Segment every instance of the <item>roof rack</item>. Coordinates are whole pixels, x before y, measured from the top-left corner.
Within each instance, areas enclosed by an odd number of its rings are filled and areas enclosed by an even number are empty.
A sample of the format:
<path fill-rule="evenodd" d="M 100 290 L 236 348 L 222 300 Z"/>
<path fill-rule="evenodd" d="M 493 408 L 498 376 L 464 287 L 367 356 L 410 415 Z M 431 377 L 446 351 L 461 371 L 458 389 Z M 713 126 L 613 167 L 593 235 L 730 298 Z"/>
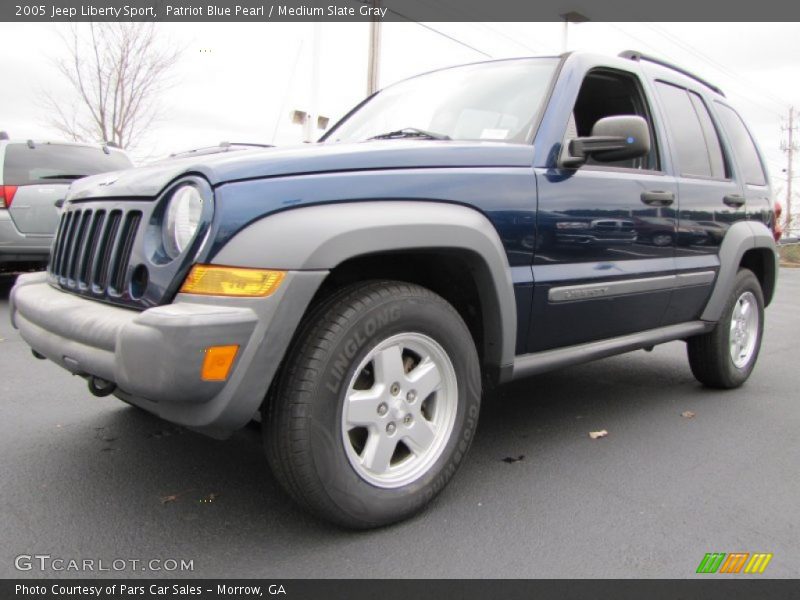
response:
<path fill-rule="evenodd" d="M 619 57 L 635 61 L 646 61 L 671 69 L 684 75 L 698 82 L 725 98 L 724 92 L 718 87 L 690 72 L 684 69 L 666 61 L 643 53 L 638 51 L 630 50 L 620 52 Z"/>

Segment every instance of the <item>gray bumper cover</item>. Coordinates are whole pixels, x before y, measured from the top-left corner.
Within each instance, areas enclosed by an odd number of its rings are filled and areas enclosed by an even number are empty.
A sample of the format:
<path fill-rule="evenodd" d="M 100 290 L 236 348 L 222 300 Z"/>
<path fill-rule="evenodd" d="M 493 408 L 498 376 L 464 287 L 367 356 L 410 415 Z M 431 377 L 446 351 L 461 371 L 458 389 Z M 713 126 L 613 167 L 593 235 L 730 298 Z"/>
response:
<path fill-rule="evenodd" d="M 43 235 L 35 234 L 25 235 L 18 231 L 7 211 L 0 210 L 0 263 L 27 262 L 47 262 L 53 237 L 52 235 Z"/>
<path fill-rule="evenodd" d="M 11 294 L 11 320 L 25 341 L 36 351 L 75 374 L 84 376 L 91 375 L 116 383 L 121 397 L 172 422 L 197 429 L 216 437 L 223 437 L 247 423 L 256 413 L 306 308 L 327 272 L 289 272 L 280 288 L 271 297 L 250 299 L 178 295 L 173 304 L 156 307 L 142 312 L 106 305 L 61 291 L 50 286 L 42 273 L 20 276 Z M 240 348 L 230 375 L 225 382 L 201 381 L 200 374 L 205 349 L 210 346 L 238 344 Z M 292 300 L 281 302 L 286 295 Z"/>

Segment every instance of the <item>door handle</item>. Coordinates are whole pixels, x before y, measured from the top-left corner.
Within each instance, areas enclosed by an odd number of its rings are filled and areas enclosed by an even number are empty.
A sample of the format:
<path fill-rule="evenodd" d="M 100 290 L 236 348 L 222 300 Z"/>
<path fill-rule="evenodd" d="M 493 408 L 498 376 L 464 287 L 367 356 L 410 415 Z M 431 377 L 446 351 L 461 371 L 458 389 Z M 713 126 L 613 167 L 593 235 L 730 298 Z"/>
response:
<path fill-rule="evenodd" d="M 653 206 L 659 206 L 663 207 L 670 206 L 674 201 L 674 193 L 670 191 L 647 191 L 641 193 L 641 201 L 646 204 Z"/>
<path fill-rule="evenodd" d="M 746 200 L 745 197 L 739 194 L 732 194 L 724 196 L 723 201 L 727 206 L 735 208 L 739 208 L 744 205 Z"/>

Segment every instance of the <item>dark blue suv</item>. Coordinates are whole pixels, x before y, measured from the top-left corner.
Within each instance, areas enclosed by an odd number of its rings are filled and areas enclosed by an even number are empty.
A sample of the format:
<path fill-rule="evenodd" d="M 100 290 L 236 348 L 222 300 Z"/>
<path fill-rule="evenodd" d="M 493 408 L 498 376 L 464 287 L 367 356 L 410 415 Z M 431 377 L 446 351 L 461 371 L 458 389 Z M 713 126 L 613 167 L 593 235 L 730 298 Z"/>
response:
<path fill-rule="evenodd" d="M 93 394 L 112 395 L 172 422 L 222 438 L 260 415 L 267 454 L 276 477 L 298 502 L 324 518 L 349 527 L 366 528 L 397 521 L 420 509 L 443 488 L 464 458 L 475 432 L 483 388 L 541 372 L 675 340 L 685 340 L 692 372 L 707 386 L 730 389 L 745 382 L 757 361 L 767 306 L 776 286 L 775 214 L 763 161 L 746 126 L 720 90 L 681 69 L 637 53 L 612 58 L 581 54 L 487 62 L 433 72 L 396 84 L 364 100 L 315 145 L 188 157 L 75 182 L 68 195 L 47 272 L 20 277 L 12 293 L 12 321 L 34 352 L 87 379 Z"/>

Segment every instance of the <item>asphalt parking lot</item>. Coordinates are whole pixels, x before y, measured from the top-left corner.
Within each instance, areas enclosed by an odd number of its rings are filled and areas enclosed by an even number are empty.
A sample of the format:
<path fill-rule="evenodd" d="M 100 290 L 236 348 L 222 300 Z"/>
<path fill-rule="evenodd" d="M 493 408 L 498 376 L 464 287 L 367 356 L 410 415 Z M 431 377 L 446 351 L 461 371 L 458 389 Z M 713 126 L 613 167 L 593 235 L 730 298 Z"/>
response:
<path fill-rule="evenodd" d="M 193 559 L 194 571 L 181 573 L 123 571 L 115 575 L 218 577 L 506 577 L 691 577 L 706 552 L 769 552 L 775 555 L 762 577 L 800 577 L 800 313 L 800 270 L 782 270 L 776 302 L 768 310 L 765 340 L 755 373 L 743 389 L 727 392 L 706 391 L 691 376 L 682 343 L 675 343 L 537 377 L 507 387 L 485 401 L 478 433 L 467 461 L 452 483 L 426 512 L 411 521 L 377 531 L 354 533 L 335 529 L 305 516 L 281 493 L 268 471 L 257 428 L 248 428 L 226 441 L 215 441 L 175 427 L 119 402 L 90 396 L 84 381 L 34 357 L 9 324 L 8 297 L 12 277 L 0 281 L 0 577 L 88 576 L 93 573 L 16 571 L 15 556 L 40 553 L 67 559 Z M 608 437 L 591 441 L 589 431 L 608 430 Z"/>

